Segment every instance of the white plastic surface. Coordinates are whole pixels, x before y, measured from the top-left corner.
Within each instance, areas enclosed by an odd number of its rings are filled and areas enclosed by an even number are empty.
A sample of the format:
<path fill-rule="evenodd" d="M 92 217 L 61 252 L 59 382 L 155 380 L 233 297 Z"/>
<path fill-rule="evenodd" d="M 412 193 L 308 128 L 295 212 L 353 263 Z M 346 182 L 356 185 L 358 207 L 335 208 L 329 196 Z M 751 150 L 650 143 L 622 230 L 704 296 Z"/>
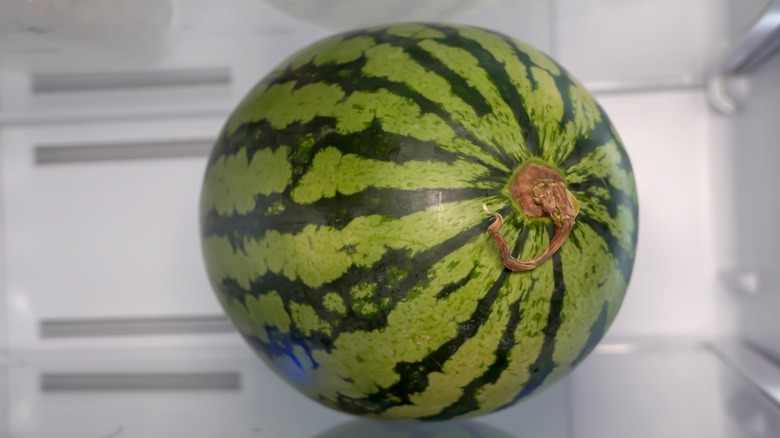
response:
<path fill-rule="evenodd" d="M 3 191 L 0 189 L 0 352 L 7 350 L 9 337 L 8 330 L 8 316 L 6 288 L 5 282 L 1 280 L 6 278 L 6 269 L 5 232 L 6 229 L 4 209 L 5 205 L 3 197 Z M 0 181 L 4 181 L 3 176 L 3 166 L 4 160 L 2 148 L 2 144 L 0 141 Z M 2 380 L 0 380 L 0 389 L 2 389 Z M 0 403 L 2 403 L 2 397 L 0 397 Z"/>
<path fill-rule="evenodd" d="M 747 92 L 742 101 L 744 107 L 732 117 L 725 131 L 728 146 L 724 159 L 733 193 L 731 226 L 723 230 L 724 234 L 733 236 L 732 250 L 722 262 L 723 273 L 737 272 L 752 276 L 755 283 L 754 293 L 745 293 L 732 284 L 730 305 L 736 316 L 737 332 L 769 354 L 780 364 L 780 320 L 777 316 L 777 310 L 780 306 L 780 272 L 777 267 L 780 256 L 780 234 L 777 229 L 780 212 L 780 197 L 777 193 L 780 176 L 776 163 L 780 160 L 780 150 L 778 141 L 780 130 L 776 115 L 780 113 L 780 52 L 746 80 Z"/>
<path fill-rule="evenodd" d="M 3 196 L 5 200 L 5 286 L 8 293 L 10 348 L 37 348 L 45 345 L 39 337 L 38 324 L 44 318 L 83 318 L 208 315 L 221 313 L 202 266 L 198 234 L 197 204 L 207 156 L 174 159 L 109 161 L 35 165 L 34 148 L 39 145 L 83 145 L 148 140 L 191 139 L 212 141 L 220 130 L 222 121 L 218 119 L 203 119 L 84 125 L 64 125 L 6 128 L 0 131 L 3 157 Z M 101 346 L 115 341 L 97 340 Z"/>
<path fill-rule="evenodd" d="M 642 1 L 578 0 L 556 0 L 559 61 L 584 83 L 657 80 L 667 78 L 693 78 L 701 75 L 708 66 L 713 53 L 709 38 L 710 26 L 717 25 L 710 20 L 710 11 L 718 9 L 712 0 L 664 0 Z"/>

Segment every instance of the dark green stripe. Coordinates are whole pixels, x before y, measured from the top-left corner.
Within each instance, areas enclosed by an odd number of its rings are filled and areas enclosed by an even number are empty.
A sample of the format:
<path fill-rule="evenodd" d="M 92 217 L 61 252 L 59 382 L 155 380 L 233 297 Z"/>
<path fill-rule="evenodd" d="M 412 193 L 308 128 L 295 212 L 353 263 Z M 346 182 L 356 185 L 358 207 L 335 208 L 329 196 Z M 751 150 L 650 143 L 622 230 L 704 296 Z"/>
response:
<path fill-rule="evenodd" d="M 471 382 L 463 388 L 463 394 L 460 399 L 445 408 L 438 414 L 422 418 L 422 420 L 429 421 L 444 420 L 457 417 L 480 408 L 476 395 L 478 390 L 488 384 L 495 384 L 510 364 L 510 352 L 515 344 L 515 332 L 522 319 L 522 312 L 520 308 L 521 298 L 510 305 L 510 316 L 496 350 L 494 361 L 482 375 Z"/>
<path fill-rule="evenodd" d="M 369 410 L 361 413 L 379 413 L 395 406 L 411 404 L 409 395 L 424 391 L 428 385 L 428 376 L 433 372 L 441 372 L 443 364 L 469 339 L 474 336 L 489 314 L 490 308 L 497 299 L 498 291 L 506 280 L 509 271 L 504 270 L 494 284 L 480 300 L 475 311 L 467 321 L 459 324 L 457 335 L 421 360 L 417 362 L 400 362 L 396 364 L 395 371 L 400 377 L 400 381 L 388 388 L 383 389 L 363 399 L 351 399 L 350 405 L 362 405 Z M 343 398 L 338 399 L 342 403 Z"/>
<path fill-rule="evenodd" d="M 517 57 L 527 66 L 535 66 L 549 73 L 555 83 L 555 88 L 557 88 L 563 102 L 563 116 L 558 126 L 562 130 L 566 129 L 567 124 L 574 121 L 574 107 L 569 96 L 569 91 L 571 87 L 575 85 L 566 69 L 556 62 L 551 59 L 549 60 L 557 66 L 560 73 L 556 74 L 539 65 L 534 63 L 530 56 L 519 48 L 512 39 L 508 37 L 504 37 L 504 41 L 511 47 Z M 533 85 L 534 89 L 538 89 L 539 85 L 530 68 L 528 68 L 528 78 Z"/>
<path fill-rule="evenodd" d="M 384 89 L 396 95 L 410 100 L 419 107 L 422 114 L 428 113 L 433 114 L 445 121 L 457 136 L 467 140 L 477 146 L 486 154 L 493 157 L 510 169 L 516 168 L 518 164 L 515 160 L 508 156 L 502 148 L 489 146 L 478 138 L 470 131 L 455 121 L 452 115 L 435 102 L 427 98 L 420 93 L 411 89 L 404 83 L 392 81 L 384 78 L 374 77 L 363 77 L 353 85 L 349 91 L 345 88 L 345 92 L 364 91 L 370 92 Z M 471 161 L 475 161 L 489 168 L 493 167 L 475 157 L 471 157 Z M 344 87 L 345 80 L 331 81 L 324 80 L 323 82 L 334 83 Z"/>
<path fill-rule="evenodd" d="M 476 161 L 472 156 L 439 148 L 435 142 L 383 131 L 380 122 L 376 118 L 364 131 L 343 135 L 336 131 L 336 119 L 328 117 L 317 117 L 306 123 L 294 122 L 282 129 L 273 129 L 267 120 L 242 124 L 233 135 L 222 134 L 216 144 L 209 161 L 209 167 L 221 157 L 235 154 L 245 148 L 250 160 L 259 149 L 275 150 L 282 145 L 288 145 L 293 152 L 290 158 L 294 166 L 299 168 L 309 163 L 316 153 L 327 147 L 335 147 L 346 154 L 354 154 L 365 158 L 393 162 L 401 164 L 410 161 L 436 161 L 452 163 L 460 159 Z M 485 163 L 480 163 L 494 173 L 503 173 L 503 171 Z"/>
<path fill-rule="evenodd" d="M 588 137 L 579 137 L 576 141 L 575 145 L 570 154 L 562 161 L 562 165 L 564 168 L 568 168 L 576 164 L 586 155 L 590 153 L 598 147 L 604 145 L 612 139 L 609 130 L 609 125 L 603 122 L 598 124 Z"/>
<path fill-rule="evenodd" d="M 407 84 L 377 77 L 366 77 L 361 71 L 367 60 L 364 55 L 354 61 L 344 64 L 317 66 L 311 63 L 302 66 L 298 69 L 289 71 L 290 76 L 283 75 L 279 78 L 279 82 L 296 81 L 296 89 L 309 83 L 318 82 L 338 85 L 345 92 L 345 98 L 357 91 L 370 92 L 384 89 L 398 96 L 409 99 L 417 105 L 423 114 L 428 113 L 433 114 L 444 120 L 457 135 L 475 144 L 487 154 L 495 158 L 506 165 L 510 170 L 518 166 L 511 158 L 505 155 L 501 149 L 497 150 L 487 145 L 476 137 L 473 133 L 467 130 L 453 120 L 452 115 L 437 104 L 420 93 L 409 88 Z M 471 158 L 487 167 L 488 165 L 475 157 Z"/>
<path fill-rule="evenodd" d="M 360 57 L 350 62 L 340 64 L 332 63 L 316 65 L 312 61 L 294 70 L 290 70 L 279 78 L 279 83 L 283 83 L 295 81 L 296 83 L 293 89 L 299 89 L 308 84 L 323 82 L 336 83 L 329 81 L 338 78 L 345 78 L 347 79 L 339 82 L 347 95 L 357 90 L 352 86 L 356 83 L 355 78 L 362 77 L 362 69 L 367 61 L 364 55 Z"/>
<path fill-rule="evenodd" d="M 606 243 L 609 251 L 613 256 L 617 264 L 618 268 L 627 284 L 630 279 L 633 266 L 633 257 L 629 250 L 620 245 L 618 238 L 614 235 L 610 233 L 608 226 L 584 214 L 580 214 L 576 220 L 590 226 Z M 633 248 L 636 248 L 638 226 L 632 235 Z"/>
<path fill-rule="evenodd" d="M 534 76 L 530 68 L 533 66 L 543 68 L 536 64 L 526 52 L 520 49 L 510 37 L 496 34 L 498 36 L 511 48 L 514 54 L 523 65 L 525 66 L 528 79 L 534 89 L 538 89 L 538 82 Z M 551 76 L 556 76 L 551 72 L 550 71 Z M 565 97 L 565 94 L 561 95 Z"/>
<path fill-rule="evenodd" d="M 235 154 L 245 148 L 249 161 L 259 149 L 268 149 L 275 150 L 284 144 L 296 150 L 300 147 L 300 142 L 304 140 L 303 136 L 308 133 L 317 138 L 335 130 L 336 123 L 335 119 L 328 117 L 316 117 L 306 123 L 294 122 L 282 129 L 273 129 L 267 120 L 262 120 L 255 122 L 244 122 L 230 135 L 224 128 L 221 133 L 209 158 L 207 169 L 212 166 L 221 158 Z"/>
<path fill-rule="evenodd" d="M 610 216 L 614 218 L 618 216 L 618 207 L 622 205 L 627 207 L 634 213 L 636 213 L 636 200 L 630 195 L 608 183 L 608 179 L 597 177 L 593 177 L 582 182 L 568 185 L 569 190 L 575 193 L 575 197 L 583 196 L 597 201 L 606 208 Z M 607 190 L 609 194 L 609 199 L 596 195 L 591 189 L 602 188 Z"/>
<path fill-rule="evenodd" d="M 503 185 L 510 176 L 505 171 L 468 154 L 449 151 L 439 147 L 435 141 L 425 141 L 414 137 L 385 132 L 379 119 L 374 119 L 366 129 L 359 132 L 343 135 L 338 133 L 336 119 L 329 117 L 317 117 L 306 123 L 294 122 L 282 129 L 272 128 L 267 120 L 241 124 L 232 136 L 223 131 L 209 159 L 209 166 L 213 165 L 220 157 L 231 155 L 245 148 L 250 161 L 258 149 L 275 149 L 282 145 L 288 145 L 293 151 L 290 160 L 297 178 L 304 174 L 316 153 L 327 147 L 335 147 L 346 154 L 354 154 L 365 158 L 402 163 L 409 161 L 436 161 L 452 163 L 459 159 L 478 163 L 500 178 Z M 453 129 L 457 133 L 470 136 L 469 140 L 479 145 L 477 138 L 450 120 Z M 479 146 L 484 150 L 490 149 L 483 144 Z M 451 118 L 447 112 L 445 118 Z M 515 169 L 512 165 L 507 169 Z"/>
<path fill-rule="evenodd" d="M 244 289 L 233 279 L 223 279 L 219 293 L 243 301 L 247 293 L 257 297 L 273 290 L 286 292 L 281 295 L 286 307 L 292 301 L 311 304 L 319 317 L 323 320 L 332 324 L 337 323 L 330 336 L 320 333 L 312 333 L 308 340 L 310 348 L 330 350 L 333 341 L 341 334 L 360 330 L 369 331 L 383 328 L 387 323 L 387 317 L 395 306 L 412 287 L 427 280 L 429 271 L 444 255 L 449 254 L 475 238 L 481 238 L 486 230 L 487 224 L 479 224 L 436 246 L 420 252 L 413 257 L 409 257 L 408 251 L 403 249 L 388 249 L 379 261 L 372 266 L 365 268 L 353 266 L 343 275 L 337 279 L 318 288 L 310 288 L 300 280 L 291 280 L 282 275 L 270 272 L 252 282 L 249 290 Z M 366 316 L 351 312 L 344 316 L 332 313 L 324 307 L 323 300 L 324 295 L 331 292 L 339 293 L 348 308 L 355 302 L 349 292 L 353 286 L 366 282 L 377 284 L 377 290 L 371 301 L 382 310 L 374 315 Z M 405 272 L 405 275 L 399 282 L 393 272 Z M 508 217 L 512 215 L 508 207 L 500 212 Z M 382 301 L 389 296 L 390 302 L 382 306 Z"/>
<path fill-rule="evenodd" d="M 228 236 L 234 248 L 242 248 L 243 236 L 247 235 L 258 239 L 270 228 L 285 232 L 299 232 L 308 224 L 325 225 L 341 228 L 354 217 L 372 214 L 403 215 L 420 211 L 432 205 L 496 194 L 486 189 L 420 189 L 415 191 L 369 188 L 354 195 L 338 195 L 318 201 L 306 208 L 290 201 L 290 193 L 310 168 L 313 156 L 325 147 L 336 146 L 343 152 L 371 159 L 383 160 L 401 164 L 411 160 L 436 161 L 451 163 L 459 159 L 474 159 L 468 155 L 449 152 L 438 147 L 435 142 L 423 141 L 413 137 L 384 133 L 377 119 L 364 131 L 346 135 L 335 134 L 335 121 L 330 118 L 319 117 L 307 123 L 294 123 L 283 129 L 272 129 L 266 120 L 240 126 L 232 136 L 222 135 L 211 157 L 212 164 L 221 156 L 232 155 L 245 148 L 249 159 L 261 148 L 275 150 L 282 145 L 290 145 L 293 150 L 289 159 L 293 169 L 292 181 L 284 193 L 257 197 L 255 210 L 244 215 L 222 216 L 211 210 L 201 219 L 201 231 L 205 237 L 212 234 Z M 509 174 L 484 163 L 492 172 L 474 183 L 492 182 L 498 188 L 508 180 Z M 284 206 L 284 212 L 274 216 L 266 216 L 269 207 L 274 203 Z M 312 138 L 305 137 L 300 133 L 310 133 Z"/>
<path fill-rule="evenodd" d="M 523 63 L 528 67 L 527 72 L 528 77 L 532 84 L 534 89 L 538 89 L 538 82 L 531 71 L 530 66 L 535 66 L 548 72 L 553 79 L 554 83 L 563 103 L 563 115 L 559 123 L 559 129 L 565 130 L 568 123 L 573 122 L 575 118 L 573 105 L 570 97 L 570 87 L 575 85 L 567 71 L 563 67 L 553 60 L 551 60 L 558 68 L 560 73 L 556 74 L 534 63 L 528 54 L 519 48 L 515 42 L 510 37 L 503 37 L 504 41 L 512 48 L 515 55 Z"/>
<path fill-rule="evenodd" d="M 339 64 L 333 63 L 327 63 L 319 66 L 314 64 L 314 58 L 310 61 L 294 69 L 292 63 L 285 66 L 283 72 L 276 74 L 272 74 L 268 77 L 264 78 L 254 89 L 258 89 L 260 84 L 268 83 L 268 85 L 279 84 L 287 82 L 293 78 L 305 78 L 309 72 L 324 68 L 328 72 L 338 72 L 344 65 L 346 69 L 352 69 L 355 67 L 353 63 L 357 62 L 362 68 L 362 63 L 358 60 L 351 61 L 346 63 Z M 332 36 L 327 39 L 340 39 L 344 41 L 357 37 L 367 36 L 365 29 L 357 29 Z M 295 88 L 299 88 L 306 83 L 302 83 Z"/>
<path fill-rule="evenodd" d="M 559 75 L 550 75 L 553 77 L 555 85 L 562 98 L 563 106 L 563 115 L 559 124 L 559 128 L 562 132 L 566 129 L 566 125 L 570 123 L 574 123 L 575 119 L 574 109 L 572 101 L 570 97 L 570 91 L 571 87 L 576 86 L 572 80 L 571 77 L 565 69 L 556 63 L 561 72 Z"/>
<path fill-rule="evenodd" d="M 595 322 L 591 326 L 589 330 L 589 336 L 585 344 L 577 357 L 573 362 L 571 366 L 572 368 L 576 367 L 579 363 L 593 351 L 605 333 L 607 328 L 608 308 L 608 302 L 606 301 L 602 304 L 602 308 Z"/>
<path fill-rule="evenodd" d="M 370 187 L 362 191 L 351 195 L 337 195 L 330 198 L 323 198 L 307 206 L 302 206 L 290 201 L 288 192 L 257 197 L 255 209 L 245 214 L 236 214 L 229 216 L 222 216 L 212 209 L 201 219 L 201 232 L 204 237 L 215 236 L 223 236 L 229 239 L 234 249 L 243 249 L 245 237 L 260 241 L 269 229 L 285 233 L 299 233 L 308 225 L 320 225 L 342 229 L 356 218 L 372 215 L 379 215 L 398 218 L 427 209 L 433 206 L 471 199 L 486 197 L 496 194 L 495 190 L 476 188 L 399 190 Z M 280 205 L 285 208 L 281 213 L 274 215 L 266 215 L 271 205 Z"/>
<path fill-rule="evenodd" d="M 469 318 L 458 325 L 458 332 L 456 336 L 443 344 L 439 348 L 425 356 L 422 360 L 415 362 L 400 362 L 396 364 L 395 371 L 400 377 L 399 382 L 387 388 L 383 388 L 378 391 L 363 398 L 353 398 L 339 394 L 338 403 L 343 410 L 357 414 L 380 413 L 392 407 L 397 406 L 411 404 L 410 395 L 424 391 L 428 386 L 428 376 L 434 372 L 441 372 L 443 364 L 453 356 L 465 342 L 474 337 L 487 320 L 500 291 L 511 271 L 504 269 L 488 291 L 479 299 L 475 310 Z M 524 241 L 519 239 L 514 252 L 521 252 Z M 501 211 L 502 215 L 509 211 Z"/>
<path fill-rule="evenodd" d="M 574 110 L 571 98 L 569 98 L 571 86 L 576 86 L 572 80 L 570 75 L 566 69 L 552 59 L 549 60 L 556 65 L 560 73 L 557 74 L 535 63 L 527 53 L 519 48 L 513 39 L 508 37 L 503 37 L 504 41 L 512 48 L 516 57 L 527 66 L 534 66 L 539 68 L 548 72 L 553 79 L 558 92 L 562 98 L 563 106 L 563 116 L 559 124 L 559 129 L 564 130 L 567 124 L 574 121 Z M 538 83 L 529 67 L 528 72 L 528 77 L 532 84 L 535 90 L 538 88 Z"/>
<path fill-rule="evenodd" d="M 377 32 L 368 35 L 373 37 L 380 43 L 386 43 L 403 49 L 412 59 L 425 68 L 435 73 L 447 81 L 451 88 L 452 93 L 458 97 L 465 103 L 472 107 L 478 117 L 482 117 L 491 112 L 491 108 L 484 96 L 474 87 L 468 84 L 466 80 L 441 61 L 419 46 L 420 39 L 399 36 L 388 34 L 384 32 Z"/>
<path fill-rule="evenodd" d="M 466 276 L 459 280 L 454 282 L 447 285 L 437 294 L 436 299 L 443 299 L 447 298 L 450 294 L 458 290 L 462 287 L 466 285 L 473 277 L 478 265 L 475 260 L 475 265 L 470 272 Z"/>
<path fill-rule="evenodd" d="M 540 352 L 535 361 L 529 367 L 530 379 L 519 393 L 511 401 L 498 409 L 502 409 L 529 395 L 539 388 L 556 367 L 553 357 L 556 336 L 562 322 L 561 318 L 566 288 L 563 275 L 563 265 L 560 252 L 556 252 L 551 258 L 553 265 L 553 273 L 554 287 L 550 299 L 550 307 L 546 324 L 543 330 L 544 338 Z M 550 224 L 548 231 L 551 239 L 554 233 L 554 225 Z"/>
<path fill-rule="evenodd" d="M 435 39 L 446 45 L 467 51 L 478 60 L 478 65 L 485 70 L 489 77 L 496 86 L 501 97 L 511 109 L 521 128 L 526 142 L 526 148 L 532 155 L 537 156 L 541 154 L 537 129 L 525 108 L 524 99 L 512 82 L 502 63 L 496 59 L 490 51 L 481 46 L 478 42 L 462 36 L 455 28 L 444 26 L 432 25 L 431 27 L 446 34 L 446 39 Z"/>
<path fill-rule="evenodd" d="M 579 162 L 584 156 L 592 152 L 597 148 L 606 144 L 613 140 L 618 143 L 618 140 L 612 135 L 611 124 L 606 114 L 598 104 L 601 120 L 590 134 L 584 137 L 582 136 L 578 137 L 574 147 L 569 155 L 563 159 L 561 164 L 564 168 L 568 168 Z M 620 166 L 627 166 L 630 171 L 630 164 L 626 156 L 620 163 L 614 163 Z M 618 150 L 625 154 L 621 145 Z M 566 101 L 571 99 L 563 99 Z"/>

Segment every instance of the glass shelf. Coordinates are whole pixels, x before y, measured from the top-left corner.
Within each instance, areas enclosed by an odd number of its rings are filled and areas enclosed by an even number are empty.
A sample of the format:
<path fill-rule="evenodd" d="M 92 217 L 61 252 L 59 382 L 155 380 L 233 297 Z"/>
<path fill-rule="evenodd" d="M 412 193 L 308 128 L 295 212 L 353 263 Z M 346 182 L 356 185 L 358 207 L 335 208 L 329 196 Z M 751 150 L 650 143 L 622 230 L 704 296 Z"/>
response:
<path fill-rule="evenodd" d="M 16 88 L 41 81 L 40 75 L 87 74 L 118 72 L 125 76 L 139 72 L 160 71 L 190 77 L 225 68 L 230 74 L 227 93 L 214 92 L 215 105 L 232 105 L 276 64 L 301 47 L 333 33 L 387 22 L 412 21 L 464 23 L 494 29 L 526 42 L 551 55 L 594 91 L 613 91 L 700 86 L 705 73 L 724 46 L 738 34 L 768 0 L 703 2 L 699 0 L 650 0 L 628 1 L 600 0 L 274 0 L 177 1 L 171 0 L 139 0 L 130 3 L 118 0 L 85 0 L 77 2 L 10 0 L 3 3 L 0 18 L 0 55 L 5 60 L 0 70 L 9 70 L 7 81 L 17 81 Z M 18 101 L 6 102 L 6 111 L 19 105 Z"/>
<path fill-rule="evenodd" d="M 321 406 L 290 389 L 245 348 L 168 350 L 70 351 L 18 354 L 0 358 L 0 438 L 60 437 L 258 437 L 281 438 L 447 437 L 468 438 L 610 438 L 673 437 L 696 438 L 766 438 L 780 436 L 780 409 L 770 396 L 742 376 L 745 368 L 729 365 L 718 352 L 703 346 L 639 346 L 628 344 L 604 344 L 567 378 L 531 399 L 497 413 L 467 421 L 423 424 L 388 423 L 351 417 Z"/>

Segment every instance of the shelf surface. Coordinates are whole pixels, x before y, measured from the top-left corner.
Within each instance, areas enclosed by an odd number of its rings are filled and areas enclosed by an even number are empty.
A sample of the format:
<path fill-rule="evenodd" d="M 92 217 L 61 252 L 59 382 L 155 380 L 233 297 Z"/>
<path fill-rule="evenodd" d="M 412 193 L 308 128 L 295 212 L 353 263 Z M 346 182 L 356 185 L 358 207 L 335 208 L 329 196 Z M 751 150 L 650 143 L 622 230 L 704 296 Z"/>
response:
<path fill-rule="evenodd" d="M 557 60 L 589 88 L 599 92 L 625 92 L 698 87 L 724 41 L 730 41 L 720 17 L 734 15 L 728 1 L 714 5 L 700 0 L 423 0 L 267 0 L 181 1 L 165 0 L 82 0 L 77 2 L 9 0 L 1 4 L 0 23 L 0 124 L 40 122 L 78 117 L 122 117 L 150 110 L 149 117 L 174 112 L 220 114 L 232 107 L 268 72 L 292 53 L 328 35 L 382 23 L 401 22 L 459 23 L 489 28 L 530 44 Z M 764 0 L 741 0 L 736 8 L 746 17 L 733 26 L 742 29 Z"/>
<path fill-rule="evenodd" d="M 354 418 L 323 407 L 292 390 L 246 348 L 224 348 L 173 350 L 64 351 L 0 356 L 0 438 L 62 437 L 220 437 L 319 438 L 395 437 L 520 438 L 530 437 L 561 438 L 683 437 L 688 438 L 751 438 L 780 436 L 780 409 L 770 395 L 748 379 L 745 367 L 732 365 L 724 354 L 705 346 L 640 346 L 629 344 L 603 344 L 567 378 L 524 402 L 494 414 L 467 421 L 423 424 L 389 423 Z"/>

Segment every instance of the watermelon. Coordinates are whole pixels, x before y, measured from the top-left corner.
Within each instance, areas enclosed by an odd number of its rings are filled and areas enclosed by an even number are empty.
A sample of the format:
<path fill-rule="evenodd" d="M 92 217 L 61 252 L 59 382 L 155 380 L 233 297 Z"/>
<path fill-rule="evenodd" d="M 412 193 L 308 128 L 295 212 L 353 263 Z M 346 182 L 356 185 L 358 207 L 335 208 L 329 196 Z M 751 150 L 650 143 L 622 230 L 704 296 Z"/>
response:
<path fill-rule="evenodd" d="M 200 206 L 202 245 L 208 275 L 219 301 L 248 343 L 271 368 L 305 395 L 331 408 L 367 417 L 426 421 L 473 417 L 510 406 L 562 378 L 592 351 L 612 322 L 624 298 L 635 258 L 638 211 L 636 189 L 630 161 L 607 115 L 583 86 L 554 61 L 530 46 L 498 33 L 465 25 L 396 24 L 345 32 L 300 50 L 259 82 L 229 117 L 208 160 Z"/>

